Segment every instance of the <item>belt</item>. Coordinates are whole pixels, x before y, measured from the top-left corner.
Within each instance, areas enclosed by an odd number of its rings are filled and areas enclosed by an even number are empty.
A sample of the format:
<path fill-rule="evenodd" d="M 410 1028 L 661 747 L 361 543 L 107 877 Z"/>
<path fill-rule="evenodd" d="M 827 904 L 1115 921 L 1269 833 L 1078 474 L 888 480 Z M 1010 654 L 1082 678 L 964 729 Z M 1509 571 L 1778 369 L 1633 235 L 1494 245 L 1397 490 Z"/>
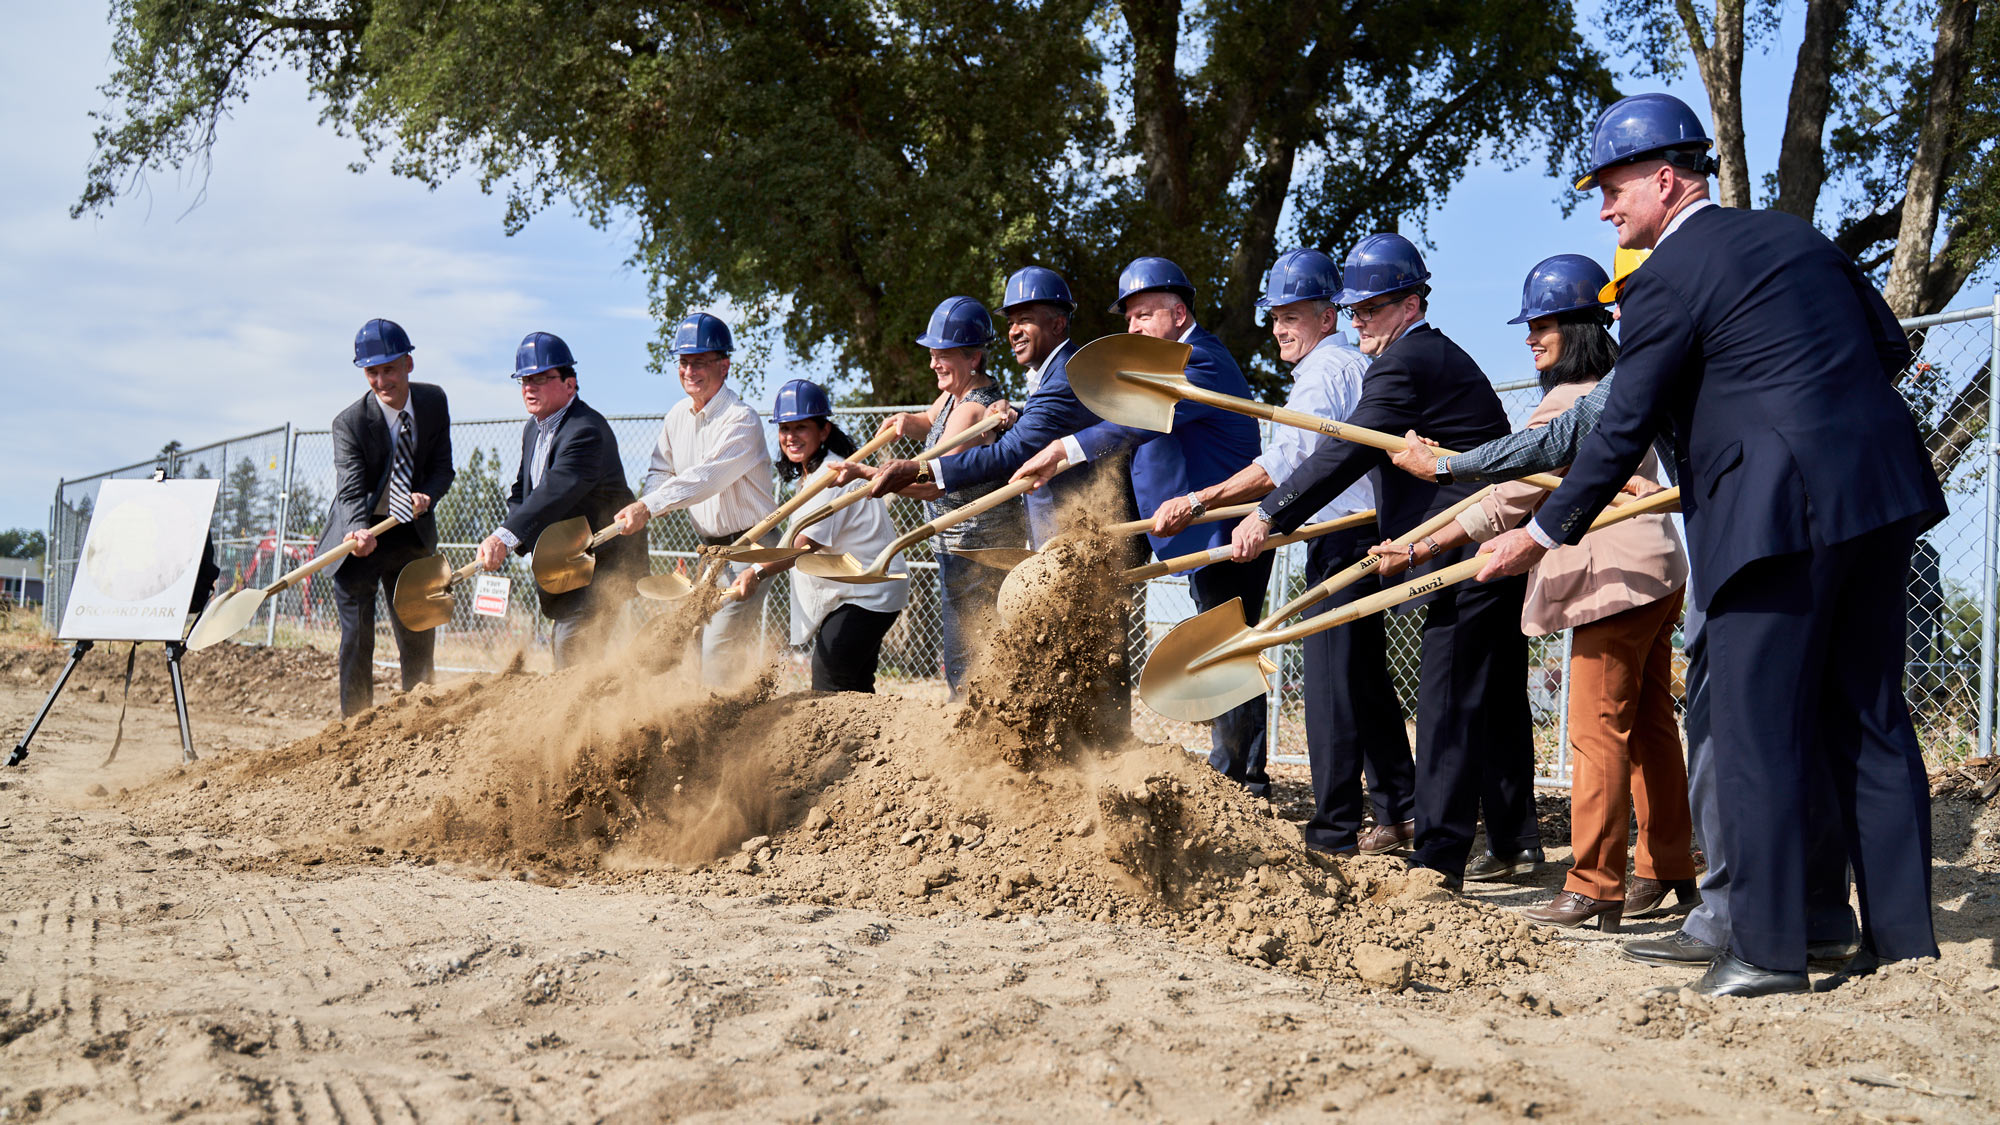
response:
<path fill-rule="evenodd" d="M 736 543 L 750 528 L 746 528 L 740 531 L 713 536 L 702 533 L 696 530 L 695 535 L 703 546 L 726 546 Z M 776 528 L 764 535 L 764 540 L 769 540 L 778 533 Z"/>

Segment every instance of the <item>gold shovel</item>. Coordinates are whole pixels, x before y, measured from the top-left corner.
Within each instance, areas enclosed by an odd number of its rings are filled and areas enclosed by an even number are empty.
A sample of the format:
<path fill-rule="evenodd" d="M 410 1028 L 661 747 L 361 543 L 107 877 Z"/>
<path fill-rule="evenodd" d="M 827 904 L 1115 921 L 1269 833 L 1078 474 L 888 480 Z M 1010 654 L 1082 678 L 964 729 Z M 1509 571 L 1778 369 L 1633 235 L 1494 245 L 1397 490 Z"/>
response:
<path fill-rule="evenodd" d="M 407 564 L 399 574 L 392 599 L 392 608 L 405 628 L 415 632 L 431 630 L 450 621 L 454 611 L 453 588 L 479 571 L 480 565 L 476 559 L 456 571 L 450 571 L 443 555 L 432 555 Z"/>
<path fill-rule="evenodd" d="M 799 558 L 795 564 L 801 572 L 814 577 L 854 583 L 878 583 L 908 578 L 907 573 L 889 574 L 886 569 L 893 558 L 912 545 L 1019 496 L 1033 488 L 1038 482 L 1032 479 L 1024 479 L 1001 487 L 963 506 L 916 527 L 900 536 L 879 554 L 873 563 L 865 567 L 850 554 L 812 554 Z M 1058 461 L 1054 471 L 1058 474 L 1068 468 L 1068 461 Z"/>
<path fill-rule="evenodd" d="M 589 585 L 594 576 L 595 558 L 591 552 L 623 532 L 615 521 L 595 534 L 591 533 L 587 517 L 577 516 L 550 525 L 537 538 L 532 557 L 532 572 L 539 588 L 550 595 L 562 594 Z"/>
<path fill-rule="evenodd" d="M 355 548 L 353 539 L 342 543 L 282 576 L 269 586 L 226 591 L 212 599 L 190 633 L 187 643 L 188 650 L 198 651 L 225 641 L 250 624 L 265 600 L 352 553 Z M 399 521 L 392 517 L 368 529 L 370 534 L 379 537 L 398 526 Z"/>
<path fill-rule="evenodd" d="M 1140 697 L 1161 716 L 1184 721 L 1205 721 L 1269 691 L 1270 663 L 1261 654 L 1264 649 L 1326 631 L 1475 576 L 1491 560 L 1476 555 L 1398 587 L 1375 593 L 1335 610 L 1286 627 L 1274 628 L 1271 617 L 1253 627 L 1244 625 L 1240 598 L 1200 614 L 1176 626 L 1151 652 L 1141 676 Z M 1670 509 L 1678 504 L 1679 488 L 1670 488 L 1600 514 L 1591 526 L 1592 532 L 1632 517 Z"/>
<path fill-rule="evenodd" d="M 1174 409 L 1179 400 L 1191 401 L 1319 433 L 1394 453 L 1404 450 L 1409 444 L 1401 437 L 1213 391 L 1192 384 L 1185 376 L 1185 365 L 1193 348 L 1187 344 L 1136 334 L 1118 334 L 1101 338 L 1080 349 L 1067 363 L 1070 383 L 1079 400 L 1102 418 L 1122 425 L 1171 433 Z M 1518 478 L 1553 491 L 1561 479 L 1551 474 L 1535 474 Z M 1439 456 L 1453 456 L 1452 450 L 1439 449 Z"/>
<path fill-rule="evenodd" d="M 698 584 L 679 573 L 669 572 L 641 579 L 637 585 L 637 592 L 648 599 L 666 601 L 678 600 L 692 593 Z M 934 446 L 917 454 L 914 459 L 920 462 L 933 460 L 998 427 L 1003 421 L 1002 417 L 995 415 L 984 419 Z M 803 518 L 791 529 L 793 539 L 804 529 L 868 498 L 868 488 L 856 488 Z M 745 563 L 766 563 L 796 558 L 809 552 L 794 548 L 761 548 L 737 551 L 732 547 L 726 561 Z M 722 560 L 718 559 L 710 562 L 702 571 L 700 582 L 711 581 Z M 850 460 L 858 460 L 869 450 L 865 447 Z M 764 527 L 757 538 L 768 532 L 769 527 Z"/>
<path fill-rule="evenodd" d="M 951 552 L 988 567 L 1009 570 L 1040 554 L 1041 550 L 1022 548 L 968 548 Z M 1258 507 L 1256 501 L 1210 510 L 1200 517 L 1190 520 L 1186 526 L 1205 524 L 1248 515 Z M 1115 537 L 1138 534 L 1149 530 L 1153 524 L 1152 519 L 1142 519 L 1108 525 L 1099 529 L 1102 534 Z M 1043 550 L 1065 537 L 1059 535 L 1043 546 Z"/>

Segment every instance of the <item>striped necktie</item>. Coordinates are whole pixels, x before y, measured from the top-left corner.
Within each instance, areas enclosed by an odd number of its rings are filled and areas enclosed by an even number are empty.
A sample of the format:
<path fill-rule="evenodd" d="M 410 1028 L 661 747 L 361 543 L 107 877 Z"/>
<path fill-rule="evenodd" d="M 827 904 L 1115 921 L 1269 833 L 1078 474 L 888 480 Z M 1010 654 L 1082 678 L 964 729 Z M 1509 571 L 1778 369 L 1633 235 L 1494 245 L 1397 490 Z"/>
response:
<path fill-rule="evenodd" d="M 414 456 L 414 440 L 408 412 L 404 411 L 398 414 L 397 440 L 388 495 L 389 514 L 402 523 L 412 523 L 415 518 L 411 490 Z"/>

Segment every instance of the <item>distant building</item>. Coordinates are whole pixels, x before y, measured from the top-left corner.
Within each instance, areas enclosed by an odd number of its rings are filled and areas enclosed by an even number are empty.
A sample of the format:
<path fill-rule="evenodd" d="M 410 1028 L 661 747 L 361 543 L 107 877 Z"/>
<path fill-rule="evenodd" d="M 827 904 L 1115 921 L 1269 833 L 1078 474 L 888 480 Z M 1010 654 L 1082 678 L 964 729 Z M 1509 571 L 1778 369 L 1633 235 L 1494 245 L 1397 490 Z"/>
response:
<path fill-rule="evenodd" d="M 44 559 L 0 558 L 0 595 L 16 606 L 40 606 L 44 599 Z"/>

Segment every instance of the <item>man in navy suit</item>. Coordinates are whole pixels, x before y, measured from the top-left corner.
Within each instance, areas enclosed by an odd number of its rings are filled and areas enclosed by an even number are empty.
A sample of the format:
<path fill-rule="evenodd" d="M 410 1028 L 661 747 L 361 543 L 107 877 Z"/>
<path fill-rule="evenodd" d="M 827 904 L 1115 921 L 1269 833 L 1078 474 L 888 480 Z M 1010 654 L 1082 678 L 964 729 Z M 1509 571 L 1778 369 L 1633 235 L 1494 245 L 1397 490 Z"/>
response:
<path fill-rule="evenodd" d="M 1731 864 L 1729 944 L 1694 987 L 1706 994 L 1757 995 L 1808 990 L 1807 844 L 1812 788 L 1830 773 L 1860 897 L 1863 948 L 1846 972 L 1869 973 L 1879 961 L 1938 955 L 1930 914 L 1930 821 L 1927 779 L 1904 697 L 1905 581 L 1915 537 L 1946 512 L 1943 494 L 1895 381 L 1911 356 L 1904 336 L 1881 296 L 1843 253 L 1805 221 L 1782 213 L 1722 209 L 1707 198 L 1708 138 L 1691 109 L 1664 94 L 1626 98 L 1605 113 L 1592 140 L 1592 167 L 1577 188 L 1602 188 L 1601 217 L 1617 226 L 1621 247 L 1654 249 L 1623 292 L 1619 378 L 1563 485 L 1525 527 L 1493 540 L 1483 578 L 1523 571 L 1554 543 L 1576 543 L 1663 426 L 1674 434 L 1693 571 L 1692 603 L 1707 614 L 1704 632 L 1723 841 Z"/>
<path fill-rule="evenodd" d="M 1542 856 L 1532 797 L 1533 753 L 1526 693 L 1527 646 L 1519 622 L 1526 581 L 1513 579 L 1483 587 L 1451 586 L 1408 605 L 1425 604 L 1416 736 L 1415 836 L 1410 865 L 1441 870 L 1450 886 L 1462 882 L 1478 816 L 1484 803 L 1490 855 L 1472 875 L 1491 877 L 1532 869 Z M 1449 448 L 1470 448 L 1510 432 L 1509 422 L 1488 378 L 1465 352 L 1425 320 L 1429 274 L 1416 247 L 1397 234 L 1376 234 L 1360 240 L 1343 264 L 1343 289 L 1337 299 L 1354 320 L 1362 352 L 1374 355 L 1349 423 L 1389 433 L 1419 432 Z M 1390 470 L 1386 453 L 1354 442 L 1326 441 L 1235 529 L 1236 558 L 1251 557 L 1271 534 L 1291 532 L 1362 477 L 1373 473 L 1379 532 L 1388 538 L 1402 535 L 1473 491 L 1470 485 L 1442 485 Z M 1413 572 L 1420 575 L 1470 556 L 1469 546 L 1442 551 L 1429 539 L 1412 546 Z"/>
<path fill-rule="evenodd" d="M 340 704 L 345 716 L 372 706 L 377 588 L 393 599 L 395 584 L 404 566 L 433 552 L 439 540 L 432 509 L 454 482 L 447 395 L 437 385 L 411 382 L 414 347 L 405 331 L 393 321 L 375 318 L 356 333 L 354 365 L 363 369 L 371 391 L 336 415 L 330 428 L 334 451 L 335 493 L 318 549 L 321 554 L 345 540 L 356 541 L 354 552 L 328 567 L 341 633 L 338 654 Z M 434 631 L 407 630 L 393 612 L 388 615 L 398 651 L 404 691 L 433 676 Z M 378 538 L 366 530 L 391 514 L 405 521 Z"/>
<path fill-rule="evenodd" d="M 1077 306 L 1064 279 L 1052 270 L 1033 265 L 1014 272 L 1006 281 L 1001 311 L 1006 318 L 1012 355 L 1025 368 L 1028 394 L 1013 424 L 995 441 L 962 449 L 933 465 L 933 489 L 925 489 L 919 499 L 950 489 L 1004 480 L 1049 443 L 1098 423 L 1100 419 L 1077 399 L 1067 380 L 1066 361 L 1077 350 L 1069 336 L 1070 318 Z M 1037 549 L 1060 531 L 1059 512 L 1073 498 L 1091 496 L 1098 480 L 1111 480 L 1111 502 L 1121 514 L 1130 507 L 1129 490 L 1113 462 L 1063 474 L 1051 487 L 1031 493 L 1026 499 L 1032 540 Z M 920 468 L 914 460 L 896 459 L 875 468 L 849 462 L 838 479 L 843 482 L 862 476 L 872 477 L 871 495 L 882 497 L 912 488 Z"/>
<path fill-rule="evenodd" d="M 1257 424 L 1247 416 L 1198 403 L 1177 403 L 1171 432 L 1164 434 L 1101 421 L 1050 444 L 1015 471 L 1014 479 L 1055 480 L 1056 465 L 1065 460 L 1074 466 L 1129 452 L 1131 486 L 1140 511 L 1151 514 L 1166 502 L 1222 482 L 1246 467 L 1261 452 Z M 1186 367 L 1187 378 L 1197 385 L 1237 397 L 1250 397 L 1247 380 L 1217 337 L 1198 326 L 1191 311 L 1194 287 L 1177 265 L 1163 258 L 1142 256 L 1121 271 L 1118 299 L 1109 310 L 1126 316 L 1128 331 L 1188 343 L 1193 349 Z M 1211 765 L 1258 795 L 1268 796 L 1266 765 L 1267 720 L 1265 700 L 1260 697 L 1219 716 L 1212 725 Z M 1268 555 L 1246 561 L 1214 564 L 1189 572 L 1189 589 L 1200 611 L 1241 598 L 1252 617 L 1260 614 L 1273 560 Z M 1172 536 L 1149 535 L 1156 556 L 1162 559 L 1202 551 L 1228 542 L 1223 524 L 1192 526 Z"/>
<path fill-rule="evenodd" d="M 540 609 L 553 622 L 552 649 L 556 669 L 593 659 L 602 648 L 606 634 L 648 566 L 642 521 L 617 518 L 635 499 L 625 477 L 615 435 L 607 420 L 578 397 L 573 354 L 559 337 L 537 331 L 524 339 L 518 350 L 516 375 L 531 420 L 524 426 L 520 467 L 508 497 L 506 519 L 481 543 L 477 557 L 486 571 L 498 571 L 509 553 L 528 554 L 543 531 L 559 521 L 583 515 L 594 532 L 618 522 L 625 532 L 596 548 L 593 580 L 582 588 L 555 595 L 539 592 Z"/>

